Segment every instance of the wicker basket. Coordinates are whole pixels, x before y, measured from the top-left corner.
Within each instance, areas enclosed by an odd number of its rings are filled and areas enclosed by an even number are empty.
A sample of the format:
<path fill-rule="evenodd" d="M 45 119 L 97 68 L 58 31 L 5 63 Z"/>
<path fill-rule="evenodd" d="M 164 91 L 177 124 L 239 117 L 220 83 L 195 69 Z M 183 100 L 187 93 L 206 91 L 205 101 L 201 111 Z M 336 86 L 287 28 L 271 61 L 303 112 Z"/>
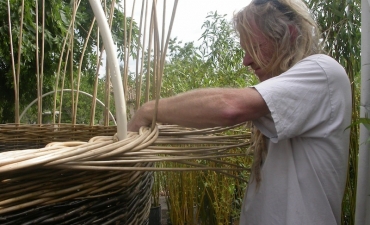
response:
<path fill-rule="evenodd" d="M 0 173 L 0 224 L 147 224 L 151 205 L 150 198 L 153 181 L 152 171 L 115 171 L 73 170 L 43 167 L 36 166 L 7 172 Z M 113 136 L 115 132 L 115 127 L 94 126 L 50 125 L 10 125 L 0 125 L 0 153 L 5 151 L 35 148 L 39 148 L 49 142 L 71 140 L 87 141 L 92 137 L 103 134 Z M 137 163 L 130 166 L 151 167 L 153 163 Z"/>
<path fill-rule="evenodd" d="M 69 124 L 4 124 L 0 125 L 0 224 L 140 224 L 148 224 L 151 202 L 151 191 L 153 183 L 153 171 L 164 170 L 171 171 L 214 170 L 224 174 L 228 171 L 245 170 L 242 166 L 220 161 L 221 157 L 245 156 L 244 152 L 232 152 L 231 149 L 249 146 L 248 136 L 236 134 L 227 136 L 219 133 L 231 128 L 212 128 L 201 130 L 182 128 L 175 126 L 154 126 L 150 128 L 143 128 L 137 133 L 127 133 L 126 108 L 119 68 L 114 46 L 108 24 L 99 0 L 89 0 L 95 14 L 107 53 L 114 95 L 117 126 L 100 126 Z M 155 168 L 154 162 L 168 161 L 185 164 L 193 168 Z M 156 66 L 162 70 L 157 78 L 156 92 L 160 93 L 160 87 L 165 60 L 164 56 Z M 205 160 L 211 160 L 218 166 L 209 167 L 203 164 Z M 166 56 L 166 46 L 160 55 Z M 110 93 L 110 83 L 106 91 Z M 233 177 L 238 178 L 235 174 L 228 174 Z M 170 27 L 174 21 L 172 16 Z M 108 85 L 110 79 L 106 79 Z M 55 92 L 59 91 L 57 86 Z"/>
<path fill-rule="evenodd" d="M 120 116 L 117 120 L 117 126 L 96 126 L 69 124 L 34 125 L 18 124 L 0 124 L 0 224 L 148 224 L 151 203 L 150 199 L 153 182 L 153 173 L 149 170 L 140 171 L 129 168 L 140 167 L 153 167 L 153 162 L 140 162 L 126 163 L 127 170 L 91 169 L 78 169 L 79 163 L 83 164 L 85 160 L 97 159 L 110 161 L 113 157 L 119 157 L 121 152 L 115 150 L 125 145 L 131 146 L 129 138 L 121 145 L 120 141 L 125 140 L 127 127 L 125 102 L 117 57 L 115 55 L 115 48 L 100 1 L 96 0 L 89 0 L 99 25 L 110 63 L 114 93 L 116 109 L 116 114 Z M 95 146 L 99 146 L 100 150 L 107 145 L 109 150 L 96 155 Z M 88 149 L 89 156 L 76 150 L 72 154 L 70 150 Z M 104 136 L 103 141 L 91 140 L 98 136 Z M 52 143 L 53 147 L 45 147 L 48 143 Z M 71 162 L 76 164 L 70 166 Z M 121 166 L 115 164 L 116 168 Z"/>

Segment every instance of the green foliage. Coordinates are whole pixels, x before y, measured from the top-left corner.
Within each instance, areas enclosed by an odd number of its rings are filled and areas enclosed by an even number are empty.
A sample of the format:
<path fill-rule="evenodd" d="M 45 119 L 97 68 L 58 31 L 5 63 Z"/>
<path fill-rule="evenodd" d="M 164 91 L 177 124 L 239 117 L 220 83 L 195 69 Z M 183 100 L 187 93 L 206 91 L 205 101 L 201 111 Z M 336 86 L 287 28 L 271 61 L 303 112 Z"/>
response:
<path fill-rule="evenodd" d="M 254 76 L 249 75 L 244 69 L 241 63 L 242 53 L 228 23 L 217 12 L 207 16 L 207 20 L 203 25 L 204 31 L 201 38 L 204 41 L 200 47 L 196 47 L 193 42 L 183 44 L 175 39 L 171 41 L 169 51 L 169 59 L 165 70 L 163 88 L 163 96 L 169 96 L 199 87 L 217 87 L 222 86 L 241 87 L 256 83 L 257 81 Z M 360 0 L 354 0 L 349 1 L 345 0 L 327 1 L 307 0 L 308 7 L 311 9 L 323 32 L 324 44 L 327 53 L 341 63 L 346 70 L 352 85 L 353 101 L 353 120 L 368 126 L 370 121 L 358 118 L 359 110 L 359 91 L 360 51 Z M 350 153 L 348 179 L 343 204 L 342 224 L 354 224 L 357 174 L 358 136 L 358 123 L 354 123 L 351 129 Z"/>
<path fill-rule="evenodd" d="M 92 97 L 88 96 L 84 94 L 80 93 L 79 97 L 79 101 L 76 119 L 77 124 L 90 124 L 90 111 L 85 109 L 90 109 L 92 102 Z M 72 122 L 72 109 L 71 100 L 72 96 L 70 91 L 64 91 L 63 96 L 63 103 L 60 109 L 58 107 L 55 120 L 58 122 L 60 116 L 60 122 L 63 123 L 68 123 L 68 124 Z M 33 104 L 25 113 L 20 122 L 23 123 L 27 123 L 32 124 L 37 123 L 37 104 Z M 104 108 L 101 104 L 97 104 L 95 116 L 94 120 L 94 124 L 103 124 L 103 114 Z M 53 117 L 51 108 L 44 108 L 43 113 L 43 122 L 44 124 L 52 122 Z M 42 99 L 45 101 L 53 101 L 54 94 L 46 96 Z M 61 99 L 57 98 L 58 106 Z"/>
<path fill-rule="evenodd" d="M 239 44 L 239 39 L 235 34 L 231 25 L 225 18 L 226 15 L 221 15 L 216 12 L 207 15 L 202 27 L 203 32 L 199 40 L 201 40 L 200 46 L 196 46 L 194 42 L 183 43 L 175 38 L 170 40 L 162 85 L 161 97 L 172 96 L 195 88 L 218 87 L 245 87 L 257 83 L 256 77 L 242 65 L 242 60 L 244 53 Z M 228 224 L 232 218 L 238 218 L 240 213 L 242 200 L 247 183 L 212 171 L 181 173 L 174 172 L 162 173 L 164 189 L 168 192 L 168 202 L 170 209 L 172 224 L 194 224 L 194 217 L 203 224 Z M 251 162 L 249 157 L 235 157 L 222 161 L 248 168 Z M 234 175 L 247 181 L 249 175 L 248 171 L 234 171 Z M 220 167 L 219 163 L 198 162 L 211 167 Z M 173 165 L 165 162 L 164 166 L 182 167 L 178 164 Z M 237 149 L 238 152 L 244 152 L 246 149 Z M 196 209 L 196 216 L 192 211 Z M 246 132 L 244 128 L 241 132 Z"/>
<path fill-rule="evenodd" d="M 360 118 L 352 124 L 351 125 L 350 127 L 347 128 L 355 127 L 359 126 L 361 124 L 368 130 L 370 131 L 370 118 L 366 117 L 362 118 Z M 366 143 L 370 143 L 370 136 L 366 141 Z M 364 143 L 359 143 L 362 144 Z"/>
<path fill-rule="evenodd" d="M 224 77 L 221 75 L 227 75 L 227 73 L 236 73 L 239 75 L 246 72 L 245 71 L 241 61 L 244 55 L 244 51 L 240 48 L 239 39 L 236 34 L 231 25 L 225 18 L 226 15 L 219 15 L 216 10 L 212 15 L 212 11 L 206 18 L 208 19 L 204 23 L 202 27 L 205 30 L 200 38 L 204 41 L 200 47 L 200 51 L 206 60 L 206 62 L 210 67 L 215 69 L 215 73 L 221 73 L 219 77 Z M 226 78 L 230 78 L 230 76 L 226 76 Z M 230 79 L 225 81 L 230 82 Z"/>
<path fill-rule="evenodd" d="M 36 31 L 35 2 L 29 1 L 25 1 L 23 34 L 22 39 L 22 52 L 20 68 L 20 97 L 21 105 L 25 105 L 37 97 L 36 88 Z M 0 116 L 0 123 L 14 122 L 14 92 L 13 85 L 14 85 L 12 73 L 10 47 L 9 29 L 7 5 L 7 1 L 0 1 L 0 74 L 3 74 L 0 78 L 0 109 L 5 109 Z M 45 8 L 50 14 L 50 19 L 46 21 L 45 28 L 45 59 L 44 63 L 48 69 L 44 71 L 44 92 L 52 90 L 52 79 L 50 79 L 54 74 L 57 60 L 60 56 L 59 52 L 52 49 L 60 49 L 61 45 L 62 39 L 66 32 L 66 25 L 61 19 L 61 15 L 65 14 L 66 7 L 64 3 L 60 1 L 49 1 Z M 20 26 L 20 9 L 21 1 L 17 0 L 11 0 L 10 3 L 11 8 L 12 32 L 14 48 L 14 57 L 15 63 L 17 63 L 19 34 L 21 29 Z M 39 25 L 39 39 L 41 39 L 41 25 Z M 41 47 L 41 40 L 39 43 L 39 52 Z M 41 20 L 41 16 L 39 16 L 39 23 Z M 41 11 L 41 5 L 38 10 Z"/>
<path fill-rule="evenodd" d="M 42 33 L 42 17 L 43 9 L 42 2 L 38 2 L 38 15 L 36 15 L 36 1 L 25 1 L 23 19 L 21 47 L 20 68 L 20 108 L 21 110 L 32 101 L 37 98 L 37 66 L 36 51 L 39 55 L 39 73 L 43 67 L 43 94 L 54 89 L 60 89 L 61 87 L 54 87 L 56 75 L 60 59 L 64 59 L 61 66 L 67 68 L 65 88 L 76 88 L 78 73 L 77 75 L 78 67 L 82 72 L 81 81 L 86 83 L 81 85 L 91 87 L 85 92 L 92 93 L 92 83 L 95 79 L 97 66 L 97 54 L 96 50 L 97 42 L 97 27 L 96 23 L 88 40 L 88 32 L 94 17 L 93 12 L 88 1 L 81 1 L 78 7 L 75 18 L 73 28 L 73 66 L 66 55 L 67 49 L 62 56 L 64 40 L 70 37 L 70 26 L 73 14 L 73 1 L 59 0 L 45 1 L 45 29 Z M 12 69 L 12 57 L 17 65 L 18 49 L 21 27 L 21 0 L 10 0 L 10 15 L 8 15 L 8 5 L 6 0 L 0 0 L 0 75 L 0 119 L 0 123 L 5 123 L 14 122 L 14 104 L 15 100 L 14 93 L 14 81 Z M 119 56 L 123 59 L 123 52 L 128 48 L 124 46 L 124 34 L 123 25 L 125 20 L 122 9 L 115 8 L 114 15 L 114 20 L 112 26 L 112 32 L 115 43 L 119 46 Z M 138 46 L 136 41 L 139 34 L 137 25 L 134 21 L 133 26 L 131 48 L 131 53 L 135 53 Z M 10 16 L 11 22 L 14 56 L 10 54 L 11 45 L 9 31 L 9 20 L 8 16 Z M 47 98 L 43 102 L 43 108 L 47 109 L 52 109 L 52 101 Z M 41 48 L 43 40 L 45 45 L 43 65 L 41 65 Z M 85 114 L 90 110 L 89 107 L 80 107 L 87 112 Z M 82 50 L 87 40 L 86 51 Z M 38 34 L 38 48 L 36 42 L 36 34 Z M 38 24 L 36 22 L 36 16 L 38 16 Z M 102 39 L 100 39 L 100 46 L 102 46 Z M 130 24 L 130 18 L 126 22 Z M 80 65 L 80 60 L 83 56 L 83 59 Z M 35 30 L 38 25 L 38 31 Z"/>
<path fill-rule="evenodd" d="M 165 68 L 161 96 L 170 96 L 196 88 L 213 87 L 244 87 L 256 83 L 256 78 L 242 65 L 243 51 L 239 45 L 238 39 L 235 34 L 231 25 L 225 18 L 226 15 L 220 15 L 217 12 L 208 14 L 207 19 L 202 26 L 203 32 L 200 38 L 202 42 L 200 46 L 196 46 L 193 41 L 184 44 L 176 38 L 171 40 L 169 44 L 168 59 Z"/>

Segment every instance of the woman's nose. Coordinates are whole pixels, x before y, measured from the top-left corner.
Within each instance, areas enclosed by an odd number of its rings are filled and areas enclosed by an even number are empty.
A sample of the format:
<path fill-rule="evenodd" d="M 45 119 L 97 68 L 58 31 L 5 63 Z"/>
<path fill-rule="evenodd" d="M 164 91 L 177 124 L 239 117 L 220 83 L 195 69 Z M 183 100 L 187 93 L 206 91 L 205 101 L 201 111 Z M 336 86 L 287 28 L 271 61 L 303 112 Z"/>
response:
<path fill-rule="evenodd" d="M 243 65 L 247 67 L 248 66 L 253 62 L 252 59 L 248 53 L 245 53 L 243 60 Z"/>

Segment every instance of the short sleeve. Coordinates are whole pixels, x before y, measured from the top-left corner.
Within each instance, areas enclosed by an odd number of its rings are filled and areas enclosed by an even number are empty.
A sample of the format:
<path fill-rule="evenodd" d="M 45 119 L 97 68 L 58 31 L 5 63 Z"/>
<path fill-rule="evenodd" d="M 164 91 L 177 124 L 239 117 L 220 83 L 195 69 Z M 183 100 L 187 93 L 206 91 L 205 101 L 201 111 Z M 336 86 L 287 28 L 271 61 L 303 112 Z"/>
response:
<path fill-rule="evenodd" d="M 347 78 L 345 71 L 336 61 L 325 55 L 316 55 L 307 58 L 299 62 L 288 71 L 278 76 L 267 80 L 255 86 L 255 88 L 261 95 L 265 101 L 271 113 L 270 115 L 261 118 L 253 122 L 261 132 L 273 142 L 298 136 L 305 137 L 325 137 L 328 133 L 328 124 L 332 119 L 333 115 L 332 94 L 332 85 L 330 79 L 335 82 L 335 78 L 328 78 L 327 72 L 330 71 L 330 75 L 343 77 Z"/>

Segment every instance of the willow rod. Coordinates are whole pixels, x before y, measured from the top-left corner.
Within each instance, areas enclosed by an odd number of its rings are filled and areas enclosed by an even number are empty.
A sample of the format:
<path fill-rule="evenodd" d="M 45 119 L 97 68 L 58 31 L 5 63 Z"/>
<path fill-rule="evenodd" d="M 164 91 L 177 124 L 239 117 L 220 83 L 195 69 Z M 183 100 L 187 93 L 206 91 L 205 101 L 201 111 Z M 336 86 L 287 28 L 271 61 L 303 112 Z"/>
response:
<path fill-rule="evenodd" d="M 168 155 L 161 158 L 157 158 L 153 157 L 146 159 L 142 157 L 137 159 L 143 162 L 152 162 L 153 160 L 164 161 L 171 161 L 218 158 L 234 155 L 236 154 L 225 154 L 225 150 L 237 148 L 250 144 L 243 136 L 236 136 L 229 139 L 234 141 L 228 141 L 224 138 L 216 139 L 220 136 L 215 135 L 209 138 L 204 136 L 197 136 L 185 138 L 183 142 L 180 137 L 167 137 L 162 140 L 158 137 L 159 133 L 158 128 L 152 131 L 148 128 L 142 127 L 138 133 L 130 132 L 128 136 L 123 140 L 115 141 L 113 137 L 104 136 L 92 138 L 89 142 L 56 142 L 48 144 L 45 148 L 13 151 L 0 153 L 0 172 L 14 171 L 23 168 L 39 166 L 52 168 L 59 165 L 70 165 L 75 164 L 79 165 L 86 164 L 93 164 L 106 165 L 119 163 L 123 164 L 131 162 L 128 158 L 123 158 L 127 155 L 128 157 L 148 155 L 156 155 L 162 153 Z M 171 143 L 179 144 L 179 142 L 191 145 L 198 144 L 206 144 L 210 146 L 199 146 L 198 150 L 193 147 L 188 150 L 186 145 L 182 148 L 171 148 L 166 150 L 165 146 L 161 149 L 148 149 L 155 144 L 161 143 L 167 145 Z M 237 153 L 240 156 L 245 155 Z M 70 167 L 71 169 L 76 167 Z"/>
<path fill-rule="evenodd" d="M 181 172 L 190 171 L 203 171 L 207 170 L 216 171 L 239 171 L 250 170 L 246 168 L 231 168 L 209 167 L 197 167 L 189 168 L 191 167 L 181 168 L 174 168 L 152 167 L 135 167 L 137 166 L 129 167 L 124 167 L 102 166 L 96 167 L 98 166 L 84 166 L 78 165 L 74 166 L 68 165 L 59 165 L 55 167 L 57 168 L 64 169 L 73 169 L 71 168 L 78 170 L 92 170 L 113 171 L 113 170 L 120 171 L 177 171 Z"/>
<path fill-rule="evenodd" d="M 144 53 L 146 34 L 146 29 L 147 10 L 148 0 L 142 0 L 142 4 L 141 11 L 140 19 L 139 32 L 144 33 L 143 36 L 143 44 L 141 47 L 140 35 L 138 36 L 137 41 L 139 43 L 139 47 L 137 49 L 136 72 L 135 81 L 136 92 L 136 96 L 135 109 L 136 110 L 140 107 L 141 91 L 142 73 L 143 67 Z M 144 31 L 145 32 L 142 32 L 143 30 L 142 26 L 144 13 L 145 11 Z M 139 74 L 139 71 L 139 61 L 141 64 L 141 70 Z M 142 50 L 141 59 L 140 57 L 140 46 Z"/>
<path fill-rule="evenodd" d="M 58 65 L 56 80 L 54 85 L 55 89 L 58 89 L 62 63 L 63 61 L 68 62 L 72 45 L 72 41 L 73 37 L 71 32 L 67 32 L 66 36 L 64 38 L 62 48 Z M 59 113 L 59 117 L 58 122 L 60 125 L 61 121 L 62 114 L 63 96 L 63 92 L 65 83 L 65 79 L 67 68 L 68 63 L 65 63 L 65 67 L 64 65 L 62 80 L 60 98 Z M 53 115 L 53 124 L 55 124 L 56 109 L 57 99 L 57 93 L 59 92 L 55 92 L 54 96 Z M 68 31 L 70 31 L 71 30 L 74 23 L 74 20 L 72 19 L 69 24 Z M 68 47 L 65 58 L 63 57 L 66 47 L 67 46 L 69 46 Z M 78 8 L 81 1 L 78 1 L 77 4 L 76 8 Z M 69 40 L 69 44 L 67 45 L 67 44 L 68 39 Z M 73 93 L 72 95 L 72 102 L 73 100 Z M 70 87 L 73 89 L 73 86 Z"/>
<path fill-rule="evenodd" d="M 69 66 L 70 72 L 70 81 L 71 89 L 74 90 L 74 71 L 73 67 L 74 63 L 74 56 L 73 58 L 74 52 L 74 47 L 73 49 L 74 44 L 74 40 L 75 20 L 77 12 L 77 8 L 78 8 L 76 4 L 76 0 L 72 0 L 73 5 L 72 10 L 72 16 L 71 21 L 72 25 L 70 31 L 69 29 L 71 39 L 70 42 L 70 58 L 69 56 L 70 64 L 70 68 Z M 72 115 L 76 114 L 75 113 L 75 104 L 74 91 L 72 91 L 71 103 L 72 107 Z M 72 124 L 76 124 L 76 121 L 74 120 L 74 116 L 72 116 Z"/>
<path fill-rule="evenodd" d="M 134 0 L 132 6 L 132 10 L 129 30 L 128 41 L 126 46 L 125 44 L 125 49 L 127 52 L 125 55 L 124 72 L 123 80 L 124 84 L 124 92 L 127 93 L 128 87 L 128 76 L 129 66 L 129 62 L 131 47 L 132 29 L 133 21 L 133 17 L 135 6 L 136 0 Z M 125 18 L 127 18 L 127 16 L 125 13 Z M 125 31 L 126 33 L 126 28 Z"/>
<path fill-rule="evenodd" d="M 101 51 L 99 51 L 100 47 L 99 48 L 100 43 L 99 34 L 99 28 L 97 28 L 97 43 L 96 50 L 99 54 L 99 56 L 97 59 L 97 65 L 96 63 L 97 68 L 95 76 L 93 92 L 93 97 L 92 106 L 90 112 L 90 126 L 93 126 L 95 123 L 95 119 L 96 103 L 95 99 L 97 99 L 97 95 L 99 80 L 99 76 L 100 64 L 102 56 L 103 49 L 103 47 Z"/>
<path fill-rule="evenodd" d="M 13 39 L 12 32 L 11 15 L 10 2 L 11 1 L 7 0 L 8 16 L 9 31 L 10 45 L 11 56 L 12 70 L 13 79 L 14 85 L 15 103 L 15 123 L 20 123 L 19 118 L 19 88 L 17 85 L 18 83 L 15 68 L 14 56 L 14 52 Z"/>
<path fill-rule="evenodd" d="M 64 58 L 63 59 L 64 52 L 66 47 L 69 34 L 69 32 L 68 31 L 65 37 L 64 36 L 62 48 L 59 59 L 58 67 L 56 75 L 55 86 L 54 84 L 55 89 L 58 89 L 62 63 Z M 57 93 L 56 91 L 54 95 L 53 114 L 53 124 L 55 124 L 55 116 L 57 101 Z M 68 47 L 68 51 L 66 54 L 66 63 L 68 60 L 69 52 L 69 48 Z M 61 108 L 59 108 L 59 115 L 61 118 Z M 62 89 L 64 88 L 64 83 L 63 81 L 61 90 Z M 62 98 L 60 100 L 60 106 L 62 103 Z M 70 29 L 71 25 L 70 23 L 68 30 Z M 60 117 L 59 119 L 59 124 L 60 122 Z M 62 78 L 63 80 L 64 82 L 64 78 Z M 67 46 L 70 47 L 70 46 L 71 45 Z M 65 77 L 65 72 L 64 75 Z M 62 92 L 61 95 L 62 96 Z"/>
<path fill-rule="evenodd" d="M 64 164 L 72 167 L 70 168 L 73 168 L 73 166 L 78 166 L 82 165 L 87 166 L 100 166 L 96 168 L 98 168 L 102 165 L 118 165 L 120 168 L 122 164 L 136 163 L 141 162 L 167 162 L 165 161 L 174 162 L 182 162 L 185 160 L 197 160 L 212 159 L 216 157 L 218 158 L 235 157 L 245 156 L 245 154 L 233 154 L 227 153 L 229 154 L 219 155 L 209 155 L 201 156 L 203 155 L 187 156 L 168 156 L 162 157 L 158 156 L 154 156 L 146 158 L 141 158 L 135 157 L 131 159 L 126 157 L 124 158 L 126 159 L 119 160 L 99 161 L 95 161 L 73 162 L 68 162 Z M 218 163 L 227 165 L 226 164 L 230 166 L 232 164 L 223 163 L 225 162 L 218 161 Z M 239 167 L 239 168 L 244 169 L 244 168 Z"/>
<path fill-rule="evenodd" d="M 60 125 L 61 121 L 62 115 L 63 95 L 64 93 L 64 88 L 66 77 L 67 72 L 66 72 L 68 68 L 67 67 L 68 63 L 65 63 L 63 70 L 63 74 L 61 84 L 60 102 L 59 105 L 59 115 L 58 122 Z M 68 48 L 66 55 L 66 62 L 68 62 L 70 55 L 71 42 L 72 40 L 70 38 Z M 72 94 L 72 98 L 73 100 L 73 96 Z M 71 90 L 73 90 L 72 88 Z"/>
<path fill-rule="evenodd" d="M 23 31 L 24 13 L 24 0 L 22 0 L 21 13 L 20 23 L 20 27 L 18 45 L 18 57 L 17 61 L 18 61 L 17 65 L 16 82 L 14 85 L 18 91 L 18 95 L 15 97 L 17 97 L 15 100 L 15 112 L 16 110 L 15 118 L 15 122 L 18 123 L 19 123 L 19 88 L 20 71 L 21 59 L 22 49 Z"/>
<path fill-rule="evenodd" d="M 110 108 L 111 90 L 111 77 L 110 73 L 109 62 L 107 58 L 106 61 L 106 66 L 105 92 L 105 102 L 106 106 L 104 110 L 104 126 L 108 126 L 109 124 L 109 117 L 108 113 Z M 111 3 L 110 9 L 109 11 L 109 15 L 108 17 L 108 12 L 107 1 L 104 1 L 105 5 L 105 9 L 106 11 L 105 13 L 109 19 L 108 20 L 109 30 L 111 31 L 113 21 L 115 5 L 115 0 L 113 0 Z M 126 93 L 125 90 L 124 93 Z"/>
<path fill-rule="evenodd" d="M 40 65 L 36 65 L 40 67 L 40 72 L 38 75 L 38 102 L 39 106 L 38 109 L 40 113 L 39 114 L 39 124 L 42 124 L 42 119 L 43 103 L 42 105 L 43 100 L 41 96 L 42 96 L 43 90 L 42 86 L 43 87 L 44 70 L 44 66 L 45 46 L 45 0 L 43 0 L 42 3 L 42 22 L 41 30 L 42 28 L 41 43 L 41 56 Z M 38 28 L 36 31 L 37 35 L 38 33 Z M 38 52 L 38 47 L 37 49 Z M 38 46 L 38 42 L 37 45 Z"/>
<path fill-rule="evenodd" d="M 159 68 L 158 79 L 156 85 L 156 97 L 155 108 L 153 117 L 152 124 L 151 128 L 154 129 L 155 123 L 156 125 L 158 106 L 162 82 L 163 73 L 165 61 L 166 54 L 169 42 L 170 36 L 172 29 L 173 24 L 176 12 L 178 1 L 179 0 L 175 0 L 172 13 L 169 30 L 168 31 L 166 43 L 162 50 L 161 55 L 161 59 L 159 64 Z M 156 22 L 156 10 L 154 7 L 154 16 Z M 164 5 L 166 2 L 165 0 Z"/>
<path fill-rule="evenodd" d="M 77 88 L 75 104 L 75 111 L 73 117 L 74 117 L 73 120 L 76 121 L 79 98 L 80 89 L 81 75 L 82 66 L 85 53 L 91 34 L 92 31 L 95 23 L 96 18 L 93 18 L 93 21 L 92 21 L 86 38 L 82 50 L 80 59 L 79 64 L 77 76 Z"/>
<path fill-rule="evenodd" d="M 78 91 L 80 93 L 90 97 L 92 98 L 93 105 L 94 104 L 95 106 L 97 101 L 102 107 L 105 107 L 105 105 L 103 102 L 92 95 L 86 92 L 82 91 Z M 77 91 L 77 90 L 68 89 L 65 89 L 61 90 L 57 90 L 51 91 L 46 93 L 41 96 L 42 98 L 51 94 L 59 92 L 73 92 L 71 91 L 77 92 Z M 20 122 L 21 120 L 27 111 L 37 100 L 36 98 L 34 101 L 33 101 L 28 105 L 26 107 L 22 112 L 20 116 Z M 110 118 L 114 123 L 116 126 L 116 122 L 114 117 L 110 110 L 109 113 Z"/>

